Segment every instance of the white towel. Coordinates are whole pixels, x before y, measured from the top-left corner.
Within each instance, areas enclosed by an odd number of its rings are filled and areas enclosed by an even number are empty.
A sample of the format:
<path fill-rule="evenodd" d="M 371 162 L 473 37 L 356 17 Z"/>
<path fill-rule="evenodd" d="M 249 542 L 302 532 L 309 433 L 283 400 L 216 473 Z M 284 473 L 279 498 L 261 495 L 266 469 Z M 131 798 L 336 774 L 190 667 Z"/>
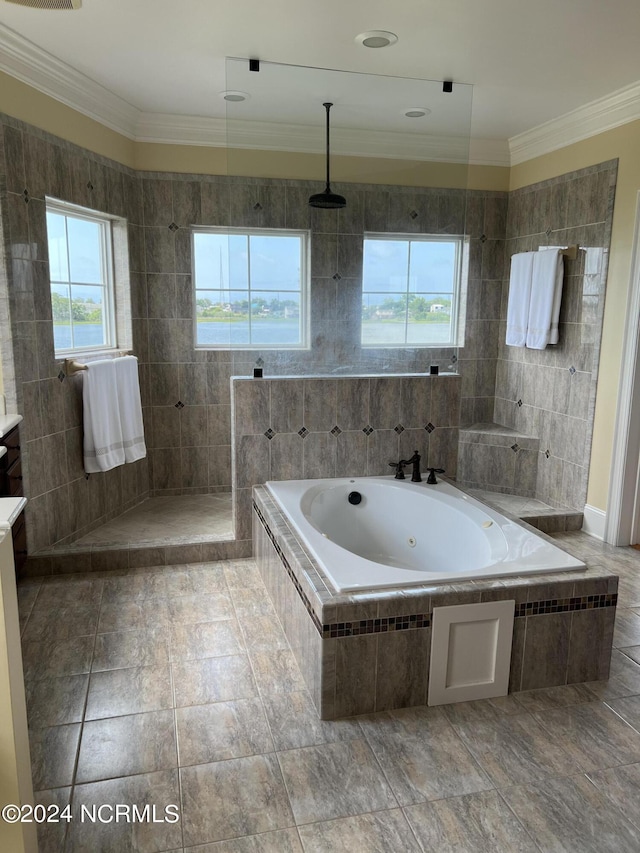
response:
<path fill-rule="evenodd" d="M 130 463 L 146 457 L 146 452 L 138 372 L 138 359 L 134 356 L 126 356 L 115 359 L 116 381 L 124 451 L 126 463 Z"/>
<path fill-rule="evenodd" d="M 108 359 L 88 363 L 88 370 L 82 372 L 83 380 L 84 468 L 87 473 L 96 473 L 106 471 L 125 463 L 114 359 Z"/>
<path fill-rule="evenodd" d="M 512 255 L 511 263 L 507 317 L 506 345 L 517 347 L 524 347 L 526 343 L 529 317 L 530 300 L 532 281 L 533 260 L 536 252 L 526 252 Z"/>
<path fill-rule="evenodd" d="M 526 340 L 526 347 L 533 349 L 545 349 L 548 344 L 557 344 L 559 339 L 558 324 L 562 294 L 564 267 L 564 260 L 560 250 L 556 248 L 537 252 L 534 257 L 529 317 L 529 323 Z"/>
<path fill-rule="evenodd" d="M 584 274 L 587 275 L 596 275 L 600 273 L 602 260 L 604 249 L 600 247 L 590 247 L 586 249 L 585 257 Z"/>

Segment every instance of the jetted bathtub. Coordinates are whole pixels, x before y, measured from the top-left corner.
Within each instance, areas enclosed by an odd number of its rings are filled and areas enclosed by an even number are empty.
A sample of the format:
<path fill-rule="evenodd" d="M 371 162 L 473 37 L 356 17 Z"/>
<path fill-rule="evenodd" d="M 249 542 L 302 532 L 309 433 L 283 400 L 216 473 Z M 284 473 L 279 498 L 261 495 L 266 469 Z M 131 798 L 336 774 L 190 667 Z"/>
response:
<path fill-rule="evenodd" d="M 449 584 L 464 580 L 585 569 L 584 564 L 550 542 L 442 480 L 436 485 L 399 481 L 391 476 L 316 480 L 273 481 L 266 484 L 301 539 L 338 592 L 344 592 L 383 587 L 405 587 L 420 584 Z"/>

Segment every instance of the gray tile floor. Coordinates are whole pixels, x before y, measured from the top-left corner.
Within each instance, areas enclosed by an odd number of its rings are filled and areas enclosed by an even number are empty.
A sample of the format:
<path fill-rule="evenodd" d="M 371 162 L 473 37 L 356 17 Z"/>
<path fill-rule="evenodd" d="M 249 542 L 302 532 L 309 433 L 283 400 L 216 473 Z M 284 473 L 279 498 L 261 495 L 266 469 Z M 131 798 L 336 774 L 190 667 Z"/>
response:
<path fill-rule="evenodd" d="M 175 544 L 232 539 L 233 535 L 231 493 L 218 493 L 203 495 L 185 495 L 150 498 L 139 505 L 95 529 L 73 543 L 74 549 L 95 545 L 104 546 L 110 545 L 117 546 L 130 545 L 135 546 L 170 543 Z"/>
<path fill-rule="evenodd" d="M 38 803 L 72 804 L 73 822 L 41 826 L 41 853 L 93 853 L 107 851 L 215 853 L 385 853 L 399 851 L 622 853 L 640 851 L 640 553 L 627 548 L 613 549 L 577 532 L 555 535 L 577 553 L 618 572 L 622 578 L 610 681 L 520 693 L 494 700 L 383 713 L 330 723 L 318 720 L 287 642 L 279 627 L 255 630 L 275 615 L 254 563 L 249 560 L 26 581 L 19 587 L 34 782 Z M 80 805 L 118 804 L 155 805 L 158 819 L 170 803 L 180 808 L 179 823 L 80 822 Z"/>

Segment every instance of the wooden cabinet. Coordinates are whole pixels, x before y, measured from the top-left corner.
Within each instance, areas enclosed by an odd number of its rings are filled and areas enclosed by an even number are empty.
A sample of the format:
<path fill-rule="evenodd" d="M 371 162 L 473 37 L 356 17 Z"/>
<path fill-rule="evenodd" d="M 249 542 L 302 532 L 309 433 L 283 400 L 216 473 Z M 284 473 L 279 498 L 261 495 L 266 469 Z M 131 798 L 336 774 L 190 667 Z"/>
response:
<path fill-rule="evenodd" d="M 20 497 L 24 495 L 20 446 L 19 426 L 16 426 L 0 438 L 0 446 L 6 447 L 6 452 L 0 459 L 0 497 Z M 15 568 L 17 573 L 23 566 L 27 557 L 25 515 L 23 511 L 14 524 L 12 530 Z"/>

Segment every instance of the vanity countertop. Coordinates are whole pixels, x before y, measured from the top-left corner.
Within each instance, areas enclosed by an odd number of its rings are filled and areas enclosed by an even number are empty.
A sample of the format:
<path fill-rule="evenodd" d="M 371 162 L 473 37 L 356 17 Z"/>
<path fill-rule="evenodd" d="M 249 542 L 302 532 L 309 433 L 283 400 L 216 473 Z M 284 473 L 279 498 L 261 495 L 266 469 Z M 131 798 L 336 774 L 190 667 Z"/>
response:
<path fill-rule="evenodd" d="M 17 414 L 0 414 L 0 438 L 5 436 L 9 431 L 22 422 L 24 416 Z"/>
<path fill-rule="evenodd" d="M 7 530 L 11 528 L 26 505 L 26 498 L 22 497 L 4 497 L 0 499 L 0 530 Z"/>

